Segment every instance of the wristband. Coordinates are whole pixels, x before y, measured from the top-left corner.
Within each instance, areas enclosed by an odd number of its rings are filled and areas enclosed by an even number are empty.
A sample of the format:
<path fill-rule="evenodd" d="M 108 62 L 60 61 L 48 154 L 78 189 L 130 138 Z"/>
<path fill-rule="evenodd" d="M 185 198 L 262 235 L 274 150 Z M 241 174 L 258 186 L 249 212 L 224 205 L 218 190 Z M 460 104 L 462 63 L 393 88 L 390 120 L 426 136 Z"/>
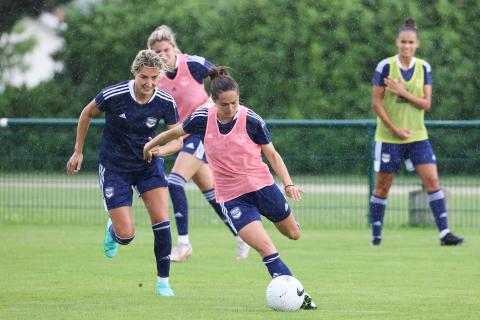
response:
<path fill-rule="evenodd" d="M 292 184 L 288 184 L 290 185 L 285 185 L 284 190 L 286 191 L 288 187 L 293 187 L 296 185 Z"/>

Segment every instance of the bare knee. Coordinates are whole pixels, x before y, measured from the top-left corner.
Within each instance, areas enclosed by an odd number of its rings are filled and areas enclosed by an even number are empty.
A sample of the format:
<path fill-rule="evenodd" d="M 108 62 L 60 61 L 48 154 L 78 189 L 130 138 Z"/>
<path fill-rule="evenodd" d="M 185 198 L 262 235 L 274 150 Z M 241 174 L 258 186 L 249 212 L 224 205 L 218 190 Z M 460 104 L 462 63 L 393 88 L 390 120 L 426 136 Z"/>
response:
<path fill-rule="evenodd" d="M 299 229 L 297 228 L 298 229 L 289 230 L 289 231 L 286 235 L 289 239 L 294 240 L 299 240 L 301 236 L 301 233 Z"/>
<path fill-rule="evenodd" d="M 116 235 L 121 238 L 128 239 L 133 239 L 133 238 L 135 235 L 135 230 L 134 226 L 126 226 L 120 227 L 114 226 L 114 230 Z"/>

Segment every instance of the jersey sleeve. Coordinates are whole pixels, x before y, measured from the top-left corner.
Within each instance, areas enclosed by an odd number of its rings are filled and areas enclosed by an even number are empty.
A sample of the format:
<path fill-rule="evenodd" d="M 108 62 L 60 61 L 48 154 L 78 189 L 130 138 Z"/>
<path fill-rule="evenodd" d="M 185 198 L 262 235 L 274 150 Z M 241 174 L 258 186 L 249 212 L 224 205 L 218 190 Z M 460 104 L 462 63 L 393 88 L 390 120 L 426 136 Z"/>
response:
<path fill-rule="evenodd" d="M 194 56 L 188 56 L 187 59 L 187 64 L 190 72 L 197 82 L 202 83 L 205 78 L 207 78 L 209 70 L 215 66 L 214 64 L 203 57 L 192 55 Z"/>
<path fill-rule="evenodd" d="M 184 121 L 182 125 L 185 132 L 189 134 L 194 134 L 204 136 L 205 134 L 208 118 L 208 108 L 199 108 L 194 112 Z"/>
<path fill-rule="evenodd" d="M 104 89 L 98 93 L 95 98 L 95 102 L 98 109 L 104 112 L 107 112 L 111 110 L 110 104 L 108 99 L 105 99 L 104 90 Z"/>
<path fill-rule="evenodd" d="M 431 65 L 426 61 L 425 60 L 423 65 L 424 71 L 424 85 L 432 85 L 433 77 L 432 79 L 432 74 Z"/>
<path fill-rule="evenodd" d="M 389 73 L 390 65 L 387 58 L 379 62 L 374 72 L 371 82 L 373 86 L 385 86 L 384 82 L 384 78 L 388 77 Z"/>
<path fill-rule="evenodd" d="M 271 136 L 264 120 L 257 114 L 251 110 L 248 110 L 247 115 L 247 122 L 246 126 L 247 128 L 247 132 L 252 141 L 257 144 L 262 145 L 268 144 L 272 142 Z"/>

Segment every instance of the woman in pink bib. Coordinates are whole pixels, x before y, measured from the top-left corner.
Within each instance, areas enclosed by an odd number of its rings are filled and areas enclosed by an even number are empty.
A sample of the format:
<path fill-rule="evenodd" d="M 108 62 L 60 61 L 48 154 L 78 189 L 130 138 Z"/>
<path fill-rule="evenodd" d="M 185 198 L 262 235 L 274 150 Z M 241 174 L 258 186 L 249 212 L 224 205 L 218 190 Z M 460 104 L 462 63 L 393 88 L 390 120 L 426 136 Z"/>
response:
<path fill-rule="evenodd" d="M 267 165 L 262 160 L 262 152 L 267 159 L 276 174 L 282 181 L 286 195 L 296 201 L 301 199 L 301 189 L 294 185 L 282 158 L 274 147 L 263 119 L 251 110 L 239 104 L 239 86 L 224 67 L 217 67 L 210 70 L 209 75 L 211 82 L 211 94 L 215 105 L 209 108 L 198 108 L 183 124 L 162 133 L 146 144 L 144 148 L 144 159 L 151 160 L 154 155 L 162 155 L 157 147 L 187 134 L 203 135 L 206 154 L 214 178 L 216 200 L 221 204 L 225 219 L 246 243 L 255 249 L 261 256 L 271 276 L 293 275 L 281 258 L 277 250 L 263 226 L 260 217 L 262 215 L 271 221 L 283 235 L 293 240 L 300 239 L 300 229 L 283 194 L 275 183 Z M 302 309 L 317 309 L 309 294 L 305 294 L 305 299 Z"/>
<path fill-rule="evenodd" d="M 204 80 L 208 75 L 209 70 L 214 66 L 211 62 L 200 56 L 182 54 L 176 43 L 174 34 L 168 26 L 162 25 L 155 30 L 150 36 L 147 44 L 148 48 L 160 54 L 170 69 L 158 82 L 158 87 L 173 96 L 177 106 L 180 119 L 183 122 L 200 106 L 210 101 L 204 87 Z M 188 234 L 188 204 L 185 190 L 186 182 L 192 179 L 221 219 L 223 220 L 222 208 L 215 200 L 215 191 L 211 172 L 206 159 L 203 137 L 195 134 L 185 136 L 183 147 L 178 154 L 174 165 L 168 178 L 169 186 L 169 191 L 173 206 L 178 235 L 177 245 L 172 249 L 171 260 L 179 262 L 184 260 L 193 253 Z M 243 259 L 248 256 L 249 246 L 239 237 L 234 229 L 224 220 L 237 240 L 237 259 Z M 173 153 L 178 151 L 173 149 Z"/>

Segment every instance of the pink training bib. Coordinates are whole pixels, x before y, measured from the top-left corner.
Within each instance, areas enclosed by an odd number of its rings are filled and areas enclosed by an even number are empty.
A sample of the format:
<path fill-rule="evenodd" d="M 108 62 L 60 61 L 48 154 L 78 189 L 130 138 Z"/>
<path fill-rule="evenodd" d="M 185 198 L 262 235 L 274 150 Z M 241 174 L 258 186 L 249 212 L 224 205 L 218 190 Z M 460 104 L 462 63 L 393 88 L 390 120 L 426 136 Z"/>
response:
<path fill-rule="evenodd" d="M 267 165 L 262 160 L 260 145 L 254 143 L 248 135 L 246 128 L 246 121 L 248 108 L 240 105 L 236 122 L 234 126 L 230 132 L 224 135 L 220 133 L 217 121 L 217 116 L 218 108 L 215 106 L 208 108 L 208 118 L 204 141 L 205 150 L 209 166 L 212 171 L 215 184 L 216 201 L 222 203 L 233 199 L 250 192 L 256 191 L 266 186 L 274 184 L 274 180 Z"/>
<path fill-rule="evenodd" d="M 203 84 L 198 83 L 193 77 L 190 72 L 187 63 L 187 55 L 181 54 L 176 56 L 179 61 L 177 73 L 174 79 L 170 79 L 166 76 L 161 78 L 158 83 L 158 87 L 172 95 L 177 105 L 180 121 L 182 122 L 201 105 L 207 101 L 208 97 Z"/>

